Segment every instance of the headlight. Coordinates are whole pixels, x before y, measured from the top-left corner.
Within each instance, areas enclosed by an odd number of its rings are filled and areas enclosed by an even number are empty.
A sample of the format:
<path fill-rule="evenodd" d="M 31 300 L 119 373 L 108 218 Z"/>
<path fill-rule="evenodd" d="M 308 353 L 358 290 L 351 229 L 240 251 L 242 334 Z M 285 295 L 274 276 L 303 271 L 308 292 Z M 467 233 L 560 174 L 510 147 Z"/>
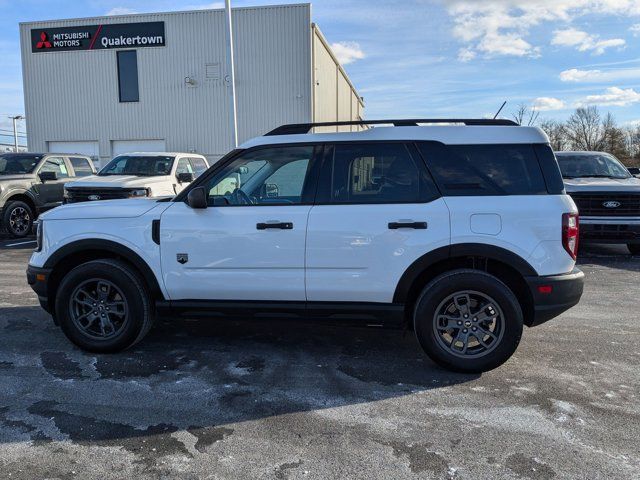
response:
<path fill-rule="evenodd" d="M 147 189 L 134 189 L 129 191 L 130 198 L 131 197 L 145 197 L 149 196 L 149 190 Z"/>
<path fill-rule="evenodd" d="M 43 243 L 43 231 L 44 229 L 42 220 L 36 220 L 35 224 L 36 226 L 36 246 L 35 251 L 39 253 L 42 249 Z"/>

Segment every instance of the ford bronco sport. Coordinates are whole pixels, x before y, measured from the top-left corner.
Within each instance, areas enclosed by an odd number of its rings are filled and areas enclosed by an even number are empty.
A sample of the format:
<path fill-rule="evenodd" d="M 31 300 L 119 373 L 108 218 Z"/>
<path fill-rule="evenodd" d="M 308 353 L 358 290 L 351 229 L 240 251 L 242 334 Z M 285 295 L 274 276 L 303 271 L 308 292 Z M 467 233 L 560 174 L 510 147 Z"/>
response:
<path fill-rule="evenodd" d="M 567 192 L 574 200 L 579 210 L 581 226 L 580 241 L 615 244 L 626 244 L 632 254 L 640 254 L 640 179 L 635 177 L 612 155 L 600 152 L 557 152 L 556 156 L 563 176 Z"/>
<path fill-rule="evenodd" d="M 40 213 L 62 204 L 64 184 L 76 178 L 92 175 L 95 171 L 92 161 L 84 155 L 19 153 L 8 153 L 0 155 L 0 219 L 3 229 L 13 237 L 23 237 L 31 233 L 34 221 Z"/>
<path fill-rule="evenodd" d="M 147 334 L 156 315 L 219 316 L 310 318 L 350 322 L 358 318 L 370 324 L 411 327 L 424 351 L 439 364 L 458 371 L 477 372 L 492 369 L 506 361 L 515 351 L 525 325 L 534 326 L 555 317 L 580 301 L 584 275 L 575 267 L 578 233 L 577 208 L 565 191 L 558 165 L 544 132 L 503 120 L 399 120 L 333 123 L 329 126 L 391 124 L 354 132 L 309 134 L 311 128 L 328 124 L 285 125 L 234 150 L 172 200 L 120 200 L 82 205 L 69 204 L 41 217 L 37 245 L 26 274 L 41 303 L 73 343 L 92 352 L 116 352 L 132 346 Z"/>

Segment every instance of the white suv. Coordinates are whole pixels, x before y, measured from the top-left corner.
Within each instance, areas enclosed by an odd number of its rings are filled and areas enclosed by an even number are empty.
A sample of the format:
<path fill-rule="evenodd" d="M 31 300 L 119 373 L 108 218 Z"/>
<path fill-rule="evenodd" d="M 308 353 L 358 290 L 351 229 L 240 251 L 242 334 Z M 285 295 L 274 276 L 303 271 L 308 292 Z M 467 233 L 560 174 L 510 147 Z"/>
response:
<path fill-rule="evenodd" d="M 153 152 L 155 153 L 130 153 L 117 156 L 96 174 L 64 185 L 64 203 L 74 203 L 88 201 L 145 197 L 153 197 L 174 196 L 182 191 L 185 187 L 202 173 L 208 169 L 209 165 L 205 157 L 197 154 L 186 153 Z"/>
<path fill-rule="evenodd" d="M 404 326 L 413 329 L 424 350 L 437 363 L 453 370 L 475 372 L 495 368 L 513 355 L 525 325 L 533 326 L 555 317 L 580 301 L 584 275 L 575 266 L 578 231 L 576 204 L 565 193 L 558 165 L 543 131 L 500 120 L 402 120 L 359 123 L 363 124 L 388 123 L 395 125 L 343 133 L 308 134 L 313 124 L 284 126 L 248 142 L 226 156 L 172 200 L 121 200 L 81 206 L 66 205 L 42 216 L 36 249 L 26 273 L 43 306 L 74 344 L 94 352 L 116 352 L 131 346 L 146 336 L 156 314 L 214 317 L 224 315 L 269 318 L 311 317 L 344 322 L 360 319 L 368 324 Z"/>

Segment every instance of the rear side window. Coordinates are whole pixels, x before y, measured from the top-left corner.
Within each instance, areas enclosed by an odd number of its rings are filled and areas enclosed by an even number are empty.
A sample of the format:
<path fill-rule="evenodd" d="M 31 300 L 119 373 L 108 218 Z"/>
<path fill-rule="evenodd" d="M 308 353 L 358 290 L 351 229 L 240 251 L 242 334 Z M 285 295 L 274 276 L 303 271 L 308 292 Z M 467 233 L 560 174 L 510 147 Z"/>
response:
<path fill-rule="evenodd" d="M 88 159 L 79 157 L 68 157 L 71 163 L 76 177 L 80 177 L 89 176 L 93 174 L 93 170 L 90 163 Z"/>
<path fill-rule="evenodd" d="M 553 194 L 561 194 L 565 192 L 564 182 L 562 176 L 559 164 L 550 146 L 543 144 L 535 144 L 534 148 L 537 156 L 546 182 L 548 193 Z"/>
<path fill-rule="evenodd" d="M 399 143 L 361 143 L 356 144 L 335 144 L 323 166 L 322 186 L 317 203 L 370 204 L 399 203 L 419 203 L 431 200 L 438 196 L 436 189 L 425 170 L 410 153 L 406 145 Z"/>
<path fill-rule="evenodd" d="M 543 175 L 535 153 L 533 145 L 515 144 L 485 145 L 446 145 L 434 142 L 419 143 L 419 148 L 443 195 L 448 196 L 484 196 L 507 195 L 528 195 L 547 194 L 547 189 Z"/>

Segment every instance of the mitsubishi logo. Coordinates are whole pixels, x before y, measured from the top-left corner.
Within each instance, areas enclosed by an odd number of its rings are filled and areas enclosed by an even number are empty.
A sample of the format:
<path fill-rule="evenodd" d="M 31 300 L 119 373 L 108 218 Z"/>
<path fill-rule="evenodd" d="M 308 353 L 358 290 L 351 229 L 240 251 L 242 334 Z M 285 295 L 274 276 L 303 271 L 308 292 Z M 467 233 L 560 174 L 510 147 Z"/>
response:
<path fill-rule="evenodd" d="M 36 47 L 37 49 L 48 48 L 52 48 L 52 45 L 48 38 L 48 37 L 47 33 L 43 31 L 43 32 L 40 33 L 40 41 L 36 43 Z"/>

